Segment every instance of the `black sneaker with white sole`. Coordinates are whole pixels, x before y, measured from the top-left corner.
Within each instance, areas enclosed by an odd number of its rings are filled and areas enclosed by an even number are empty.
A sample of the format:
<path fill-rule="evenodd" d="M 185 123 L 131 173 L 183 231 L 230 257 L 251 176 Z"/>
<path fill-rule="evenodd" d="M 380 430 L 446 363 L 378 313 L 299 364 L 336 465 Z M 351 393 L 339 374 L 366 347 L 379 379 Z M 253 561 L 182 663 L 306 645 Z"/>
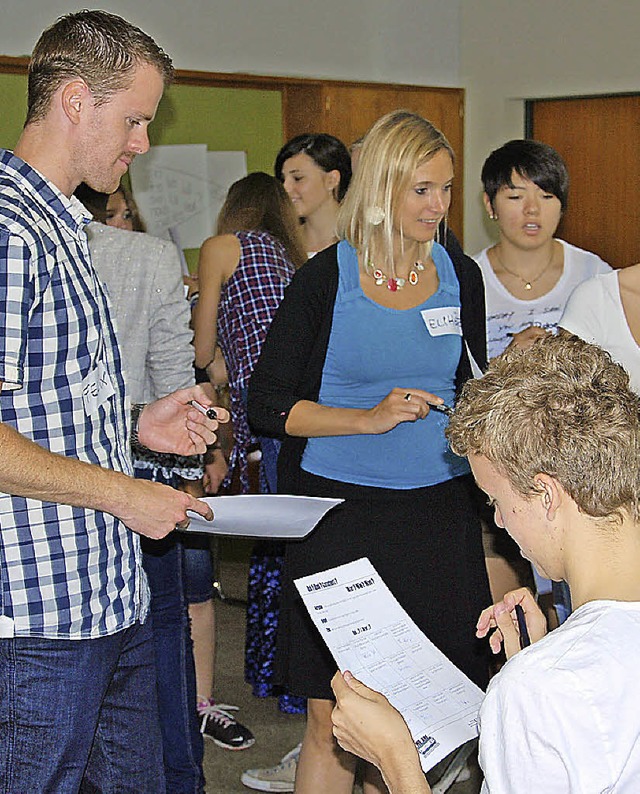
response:
<path fill-rule="evenodd" d="M 211 739 L 220 747 L 230 750 L 242 750 L 251 747 L 256 740 L 250 730 L 236 720 L 229 712 L 238 710 L 237 706 L 222 704 L 211 700 L 207 703 L 203 702 L 198 704 L 198 713 L 200 720 L 200 730 L 204 737 Z"/>

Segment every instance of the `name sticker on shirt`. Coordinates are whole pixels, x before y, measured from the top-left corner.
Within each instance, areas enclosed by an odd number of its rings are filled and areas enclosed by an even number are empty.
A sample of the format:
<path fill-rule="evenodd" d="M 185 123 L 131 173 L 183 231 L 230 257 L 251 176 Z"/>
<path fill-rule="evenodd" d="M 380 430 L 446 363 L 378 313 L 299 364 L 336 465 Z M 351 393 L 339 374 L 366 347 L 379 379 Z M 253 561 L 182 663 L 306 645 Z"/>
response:
<path fill-rule="evenodd" d="M 108 372 L 103 362 L 98 362 L 97 366 L 87 374 L 82 383 L 82 395 L 85 413 L 91 415 L 97 413 L 99 406 L 106 402 L 109 398 L 115 394 L 115 390 Z"/>
<path fill-rule="evenodd" d="M 9 617 L 4 615 L 0 615 L 0 638 L 14 638 L 14 621 Z"/>
<path fill-rule="evenodd" d="M 421 315 L 429 334 L 433 337 L 452 334 L 462 336 L 462 331 L 460 315 L 460 307 L 442 307 L 422 310 Z"/>

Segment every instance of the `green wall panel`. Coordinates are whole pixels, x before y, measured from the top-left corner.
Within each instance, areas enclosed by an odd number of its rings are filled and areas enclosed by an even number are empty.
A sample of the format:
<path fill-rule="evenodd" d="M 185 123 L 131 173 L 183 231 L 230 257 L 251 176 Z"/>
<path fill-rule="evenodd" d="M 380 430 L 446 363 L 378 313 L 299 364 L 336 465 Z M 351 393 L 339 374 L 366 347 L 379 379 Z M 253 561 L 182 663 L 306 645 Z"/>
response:
<path fill-rule="evenodd" d="M 159 106 L 157 116 L 150 128 L 150 143 L 154 145 L 205 143 L 209 150 L 244 150 L 247 154 L 247 171 L 263 170 L 271 174 L 276 154 L 282 144 L 282 106 L 281 93 L 277 90 L 265 90 L 184 85 L 174 84 L 166 92 Z M 20 134 L 26 113 L 26 75 L 0 74 L 0 147 L 13 148 Z M 185 252 L 189 266 L 193 269 L 197 260 L 197 250 L 189 249 Z"/>
<path fill-rule="evenodd" d="M 0 147 L 12 149 L 15 145 L 21 132 L 26 115 L 27 80 L 26 76 L 14 74 L 0 74 Z"/>

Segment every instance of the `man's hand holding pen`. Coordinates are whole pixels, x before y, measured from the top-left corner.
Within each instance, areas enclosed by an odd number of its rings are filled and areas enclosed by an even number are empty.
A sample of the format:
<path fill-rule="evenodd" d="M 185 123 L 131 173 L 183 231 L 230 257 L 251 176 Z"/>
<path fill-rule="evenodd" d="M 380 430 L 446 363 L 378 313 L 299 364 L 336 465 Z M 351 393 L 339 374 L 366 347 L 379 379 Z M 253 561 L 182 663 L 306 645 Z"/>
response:
<path fill-rule="evenodd" d="M 145 406 L 140 415 L 138 426 L 138 439 L 139 443 L 155 451 L 183 455 L 204 454 L 208 446 L 215 442 L 218 425 L 229 420 L 229 414 L 225 409 L 213 406 L 212 397 L 204 386 L 199 385 L 177 391 Z"/>
<path fill-rule="evenodd" d="M 521 588 L 505 594 L 503 600 L 483 610 L 479 618 L 476 629 L 476 635 L 480 638 L 487 636 L 490 632 L 489 641 L 493 653 L 498 654 L 503 646 L 508 659 L 528 644 L 526 639 L 534 643 L 547 633 L 547 625 L 546 620 L 529 588 Z M 525 624 L 521 631 L 519 622 L 524 618 Z M 523 610 L 519 620 L 518 613 L 518 608 Z"/>

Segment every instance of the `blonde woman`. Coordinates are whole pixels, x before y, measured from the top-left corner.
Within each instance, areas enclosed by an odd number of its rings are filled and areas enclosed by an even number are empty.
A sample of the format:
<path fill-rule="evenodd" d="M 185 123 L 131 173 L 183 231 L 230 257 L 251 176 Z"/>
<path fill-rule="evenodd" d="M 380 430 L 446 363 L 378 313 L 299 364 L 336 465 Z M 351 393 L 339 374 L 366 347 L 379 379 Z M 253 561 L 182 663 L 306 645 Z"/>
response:
<path fill-rule="evenodd" d="M 357 171 L 337 217 L 340 242 L 320 253 L 296 274 L 270 329 L 249 388 L 249 416 L 256 429 L 283 439 L 279 468 L 280 492 L 345 498 L 304 542 L 287 545 L 277 665 L 279 679 L 291 692 L 308 697 L 308 718 L 296 779 L 296 791 L 346 793 L 352 790 L 356 759 L 338 750 L 331 734 L 332 691 L 329 683 L 336 666 L 294 592 L 292 579 L 367 555 L 414 620 L 446 654 L 482 686 L 487 682 L 486 660 L 473 640 L 476 615 L 489 597 L 479 524 L 472 501 L 468 463 L 450 452 L 444 436 L 447 417 L 431 407 L 453 403 L 458 389 L 472 373 L 468 349 L 481 366 L 485 361 L 485 344 L 482 281 L 476 265 L 461 254 L 453 260 L 433 238 L 449 207 L 454 155 L 444 135 L 423 118 L 401 110 L 380 119 L 366 135 Z M 373 767 L 367 769 L 365 792 L 385 791 Z M 422 582 L 428 595 L 424 600 L 413 597 Z"/>

